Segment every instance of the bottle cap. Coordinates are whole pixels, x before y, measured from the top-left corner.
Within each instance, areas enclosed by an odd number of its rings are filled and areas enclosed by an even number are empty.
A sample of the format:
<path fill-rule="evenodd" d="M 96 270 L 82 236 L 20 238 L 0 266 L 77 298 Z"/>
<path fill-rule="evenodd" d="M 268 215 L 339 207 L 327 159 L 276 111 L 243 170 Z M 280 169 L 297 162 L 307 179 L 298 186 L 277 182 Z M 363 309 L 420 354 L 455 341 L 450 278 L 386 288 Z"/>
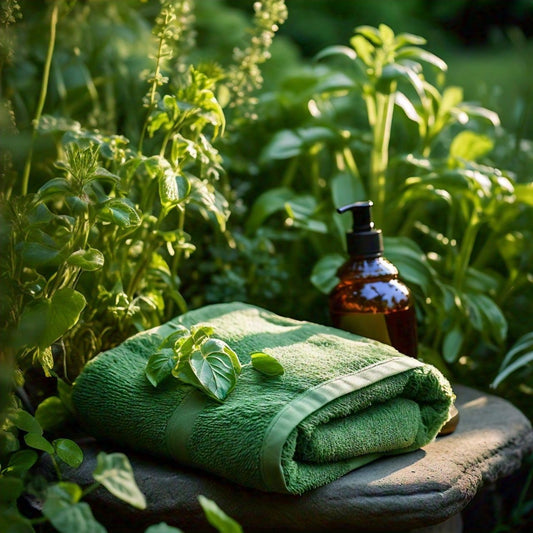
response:
<path fill-rule="evenodd" d="M 382 233 L 380 229 L 375 229 L 371 214 L 372 201 L 366 201 L 364 202 L 358 202 L 341 207 L 337 209 L 338 213 L 342 214 L 347 211 L 351 211 L 353 218 L 353 226 L 351 232 L 346 233 L 347 250 L 350 255 L 373 257 L 379 256 L 383 254 L 383 248 Z"/>

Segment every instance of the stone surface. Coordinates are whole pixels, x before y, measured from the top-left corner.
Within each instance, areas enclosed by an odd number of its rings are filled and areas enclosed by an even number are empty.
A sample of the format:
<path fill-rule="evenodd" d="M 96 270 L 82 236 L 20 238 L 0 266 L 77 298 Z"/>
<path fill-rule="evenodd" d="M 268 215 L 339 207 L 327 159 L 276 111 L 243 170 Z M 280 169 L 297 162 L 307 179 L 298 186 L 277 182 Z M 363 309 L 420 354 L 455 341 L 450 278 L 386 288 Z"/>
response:
<path fill-rule="evenodd" d="M 341 531 L 366 532 L 379 531 L 398 532 L 421 528 L 444 522 L 463 510 L 481 488 L 509 475 L 519 469 L 525 456 L 533 450 L 533 434 L 530 423 L 520 411 L 503 399 L 456 385 L 457 405 L 461 418 L 458 428 L 453 434 L 439 438 L 421 450 L 404 455 L 382 459 L 357 470 L 330 484 L 301 496 L 269 494 L 235 485 L 207 474 L 119 449 L 115 446 L 103 446 L 90 440 L 83 443 L 86 461 L 70 478 L 84 485 L 90 483 L 98 450 L 126 452 L 132 463 L 137 482 L 147 497 L 148 509 L 140 512 L 118 501 L 101 488 L 90 495 L 90 502 L 94 513 L 113 533 L 143 531 L 148 525 L 164 522 L 179 527 L 186 533 L 214 530 L 208 525 L 196 498 L 200 493 L 213 500 L 227 513 L 241 524 L 245 532 L 276 531 Z"/>

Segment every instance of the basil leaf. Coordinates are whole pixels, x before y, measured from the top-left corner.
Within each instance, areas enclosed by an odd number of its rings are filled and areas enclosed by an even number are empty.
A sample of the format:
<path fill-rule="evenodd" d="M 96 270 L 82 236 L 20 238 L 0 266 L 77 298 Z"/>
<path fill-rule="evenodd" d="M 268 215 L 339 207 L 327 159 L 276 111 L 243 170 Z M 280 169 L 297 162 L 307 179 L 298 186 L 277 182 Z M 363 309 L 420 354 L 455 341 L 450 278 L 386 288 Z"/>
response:
<path fill-rule="evenodd" d="M 223 401 L 234 388 L 237 381 L 237 373 L 234 367 L 232 357 L 226 353 L 221 351 L 210 352 L 204 353 L 203 345 L 200 351 L 194 351 L 191 355 L 189 361 L 191 369 L 198 380 L 201 384 L 205 393 L 210 397 L 218 401 Z"/>
<path fill-rule="evenodd" d="M 165 348 L 151 355 L 145 367 L 145 374 L 149 382 L 155 387 L 156 387 L 165 379 L 172 374 L 172 370 L 175 364 L 174 355 L 174 351 L 170 348 Z"/>
<path fill-rule="evenodd" d="M 251 360 L 253 368 L 259 372 L 265 375 L 273 377 L 278 376 L 284 374 L 284 369 L 280 362 L 275 358 L 267 353 L 261 352 L 255 352 L 251 354 Z"/>

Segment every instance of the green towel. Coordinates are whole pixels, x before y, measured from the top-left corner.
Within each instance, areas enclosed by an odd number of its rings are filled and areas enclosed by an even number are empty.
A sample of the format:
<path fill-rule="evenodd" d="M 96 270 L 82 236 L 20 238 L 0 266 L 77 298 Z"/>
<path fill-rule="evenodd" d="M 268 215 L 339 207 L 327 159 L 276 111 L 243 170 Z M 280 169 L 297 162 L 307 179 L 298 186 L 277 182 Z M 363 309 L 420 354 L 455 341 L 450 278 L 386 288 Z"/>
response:
<path fill-rule="evenodd" d="M 73 401 L 81 421 L 92 434 L 138 450 L 173 458 L 179 462 L 208 471 L 243 485 L 269 491 L 299 494 L 327 483 L 381 456 L 412 451 L 430 442 L 447 419 L 453 395 L 449 384 L 435 368 L 399 353 L 389 346 L 329 327 L 282 317 L 260 308 L 240 303 L 214 305 L 191 311 L 161 326 L 134 336 L 115 348 L 99 355 L 87 365 L 75 383 Z M 236 387 L 223 403 L 216 402 L 195 389 L 169 377 L 155 389 L 144 375 L 146 361 L 165 337 L 179 324 L 189 327 L 201 323 L 215 327 L 213 336 L 229 343 L 244 364 L 248 362 L 252 351 L 263 351 L 277 358 L 284 366 L 285 374 L 268 378 L 249 367 L 243 370 Z"/>

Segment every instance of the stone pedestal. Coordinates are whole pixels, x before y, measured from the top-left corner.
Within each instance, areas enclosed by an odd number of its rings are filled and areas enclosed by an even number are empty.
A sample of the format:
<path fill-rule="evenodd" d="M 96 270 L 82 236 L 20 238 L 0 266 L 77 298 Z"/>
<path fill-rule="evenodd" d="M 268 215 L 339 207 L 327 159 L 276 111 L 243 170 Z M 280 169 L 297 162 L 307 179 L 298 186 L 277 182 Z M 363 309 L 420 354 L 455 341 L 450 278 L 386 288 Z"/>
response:
<path fill-rule="evenodd" d="M 279 531 L 286 532 L 330 532 L 339 531 L 362 532 L 458 532 L 462 530 L 460 513 L 482 488 L 506 477 L 519 469 L 525 456 L 533 451 L 533 434 L 530 423 L 520 411 L 503 399 L 456 385 L 457 405 L 461 418 L 457 430 L 412 453 L 382 459 L 359 469 L 328 485 L 300 496 L 291 496 L 265 493 L 235 485 L 208 474 L 91 441 L 83 443 L 86 459 L 81 469 L 66 476 L 84 485 L 92 482 L 91 474 L 98 451 L 124 451 L 130 458 L 138 485 L 147 497 L 148 509 L 140 512 L 118 501 L 103 489 L 99 489 L 90 495 L 90 503 L 97 518 L 108 527 L 109 532 L 143 532 L 148 525 L 164 522 L 182 529 L 185 533 L 214 531 L 206 521 L 196 497 L 200 494 L 212 499 L 229 515 L 241 524 L 245 532 Z"/>

